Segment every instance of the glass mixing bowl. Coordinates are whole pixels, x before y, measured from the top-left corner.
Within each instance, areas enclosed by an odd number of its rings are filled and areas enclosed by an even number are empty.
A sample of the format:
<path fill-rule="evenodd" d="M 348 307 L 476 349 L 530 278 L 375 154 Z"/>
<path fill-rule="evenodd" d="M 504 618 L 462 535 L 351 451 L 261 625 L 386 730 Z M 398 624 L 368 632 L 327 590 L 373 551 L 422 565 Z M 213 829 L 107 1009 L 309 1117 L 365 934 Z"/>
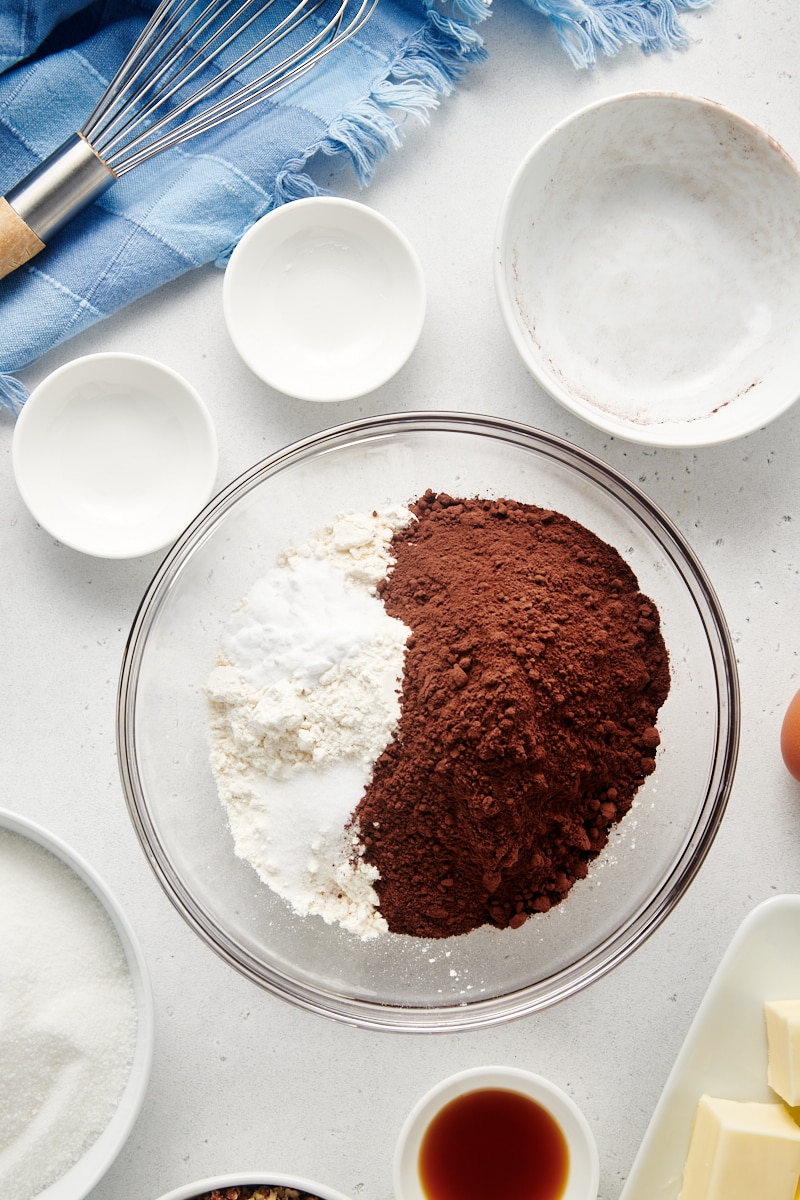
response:
<path fill-rule="evenodd" d="M 372 1029 L 455 1030 L 496 1024 L 557 1002 L 597 979 L 631 953 L 672 910 L 698 871 L 721 821 L 732 782 L 738 745 L 739 703 L 734 651 L 722 612 L 704 571 L 678 531 L 640 490 L 602 462 L 555 437 L 498 419 L 455 413 L 409 413 L 340 425 L 280 451 L 243 474 L 208 504 L 167 555 L 144 597 L 128 639 L 120 677 L 117 725 L 120 771 L 130 814 L 152 869 L 180 913 L 213 949 L 252 981 L 306 1009 Z M 345 510 L 367 511 L 409 501 L 430 488 L 457 496 L 506 497 L 559 511 L 584 525 L 619 551 L 659 609 L 672 672 L 671 692 L 658 717 L 661 736 L 657 769 L 640 788 L 632 809 L 613 831 L 606 848 L 561 904 L 514 930 L 484 927 L 458 937 L 431 940 L 388 934 L 367 942 L 316 916 L 299 917 L 237 856 L 209 762 L 208 717 L 204 685 L 216 659 L 220 633 L 235 606 L 281 551 L 305 541 Z"/>

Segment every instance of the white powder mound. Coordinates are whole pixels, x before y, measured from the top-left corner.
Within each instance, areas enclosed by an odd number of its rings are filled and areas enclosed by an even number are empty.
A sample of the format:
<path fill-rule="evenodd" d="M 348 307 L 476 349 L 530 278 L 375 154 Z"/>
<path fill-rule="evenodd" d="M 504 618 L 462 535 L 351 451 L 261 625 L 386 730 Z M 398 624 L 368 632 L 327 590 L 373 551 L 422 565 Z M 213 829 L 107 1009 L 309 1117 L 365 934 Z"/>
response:
<path fill-rule="evenodd" d="M 375 591 L 391 565 L 389 546 L 393 532 L 413 520 L 408 509 L 394 508 L 377 514 L 345 513 L 304 546 L 290 550 L 254 585 L 223 631 L 219 663 L 210 674 L 206 689 L 210 703 L 211 762 L 221 799 L 226 805 L 236 853 L 252 864 L 262 879 L 302 915 L 315 913 L 367 939 L 386 930 L 373 885 L 378 873 L 361 859 L 364 851 L 357 834 L 344 832 L 371 775 L 373 763 L 393 737 L 398 722 L 405 647 L 410 629 L 387 614 Z"/>
<path fill-rule="evenodd" d="M 393 561 L 389 549 L 392 536 L 397 530 L 407 527 L 414 518 L 411 512 L 403 506 L 396 507 L 371 513 L 353 512 L 344 513 L 307 543 L 281 556 L 280 562 L 291 562 L 301 558 L 323 559 L 336 569 L 342 572 L 350 583 L 364 587 L 370 594 L 374 594 L 377 584 L 385 578 Z"/>
<path fill-rule="evenodd" d="M 107 914 L 89 888 L 59 859 L 28 838 L 0 829 L 0 1094 L 0 1197 L 4 1200 L 30 1200 L 59 1179 L 92 1145 L 113 1116 L 128 1079 L 135 1049 L 137 1018 L 133 987 L 122 946 Z"/>
<path fill-rule="evenodd" d="M 344 828 L 365 785 L 364 771 L 351 763 L 341 762 L 319 770 L 300 770 L 289 779 L 268 779 L 256 772 L 239 774 L 235 791 L 227 796 L 229 820 L 237 854 L 255 867 L 262 880 L 289 903 L 300 916 L 319 914 L 328 924 L 335 923 L 366 940 L 386 931 L 386 922 L 377 910 L 378 898 L 373 886 L 378 871 L 362 861 L 363 848 L 354 834 L 345 836 Z"/>

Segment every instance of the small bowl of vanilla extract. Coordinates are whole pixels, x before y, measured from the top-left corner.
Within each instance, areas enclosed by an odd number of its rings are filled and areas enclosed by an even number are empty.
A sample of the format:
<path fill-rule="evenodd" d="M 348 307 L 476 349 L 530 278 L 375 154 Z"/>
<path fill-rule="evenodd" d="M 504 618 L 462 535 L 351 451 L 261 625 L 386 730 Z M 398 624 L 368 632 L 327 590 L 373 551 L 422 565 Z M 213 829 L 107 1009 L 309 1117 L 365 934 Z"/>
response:
<path fill-rule="evenodd" d="M 395 1200 L 484 1200 L 488 1196 L 513 1196 L 519 1200 L 596 1200 L 599 1186 L 599 1162 L 596 1142 L 582 1111 L 564 1091 L 540 1076 L 518 1068 L 500 1066 L 472 1068 L 445 1079 L 420 1099 L 406 1118 L 397 1143 L 394 1165 Z"/>

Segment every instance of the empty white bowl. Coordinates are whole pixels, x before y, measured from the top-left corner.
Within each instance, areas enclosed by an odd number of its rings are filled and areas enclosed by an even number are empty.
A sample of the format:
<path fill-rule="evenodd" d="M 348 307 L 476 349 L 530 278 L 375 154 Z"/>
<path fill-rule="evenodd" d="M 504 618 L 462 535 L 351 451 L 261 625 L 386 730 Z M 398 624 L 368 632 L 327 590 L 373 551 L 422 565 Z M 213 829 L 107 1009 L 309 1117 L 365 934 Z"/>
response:
<path fill-rule="evenodd" d="M 518 352 L 537 382 L 569 410 L 607 433 L 641 443 L 669 446 L 697 446 L 730 440 L 755 430 L 788 409 L 800 392 L 796 347 L 800 308 L 800 173 L 782 149 L 763 130 L 711 101 L 682 95 L 646 92 L 615 96 L 581 110 L 556 127 L 535 146 L 515 174 L 499 217 L 495 259 L 495 283 L 501 311 Z"/>
<path fill-rule="evenodd" d="M 349 1200 L 346 1196 L 332 1188 L 298 1176 L 264 1171 L 248 1171 L 215 1176 L 179 1187 L 162 1196 L 159 1200 L 191 1200 L 217 1190 L 224 1194 L 226 1189 L 246 1186 L 253 1187 L 261 1185 L 290 1188 L 321 1200 Z"/>
<path fill-rule="evenodd" d="M 426 293 L 422 269 L 412 245 L 390 221 L 361 203 L 334 197 L 310 197 L 278 207 L 255 223 L 236 246 L 226 269 L 223 286 L 223 310 L 230 336 L 240 356 L 253 372 L 273 388 L 298 399 L 335 402 L 360 396 L 381 386 L 403 366 L 418 341 L 425 315 Z"/>
<path fill-rule="evenodd" d="M 215 484 L 218 463 L 216 434 L 209 414 L 197 391 L 175 371 L 149 358 L 127 353 L 100 353 L 74 359 L 49 374 L 31 393 L 16 422 L 12 445 L 13 472 L 23 500 L 38 523 L 65 545 L 91 555 L 112 559 L 142 556 L 162 548 L 176 539 L 209 498 Z"/>
<path fill-rule="evenodd" d="M 61 1177 L 37 1194 L 37 1200 L 83 1200 L 107 1171 L 128 1139 L 144 1100 L 149 1082 L 154 1042 L 154 1005 L 147 966 L 135 933 L 124 911 L 106 884 L 89 864 L 59 838 L 27 818 L 5 809 L 0 809 L 0 828 L 34 842 L 63 862 L 92 892 L 107 914 L 122 946 L 130 974 L 137 1014 L 136 1040 L 128 1079 L 115 1110 L 99 1136 Z M 61 999 L 67 1007 L 75 1001 L 67 996 Z M 54 1014 L 59 996 L 52 996 Z M 9 1036 L 13 1036 L 13 1029 L 7 1029 Z"/>
<path fill-rule="evenodd" d="M 586 1118 L 572 1099 L 558 1087 L 540 1076 L 524 1070 L 507 1066 L 487 1066 L 468 1069 L 445 1079 L 420 1099 L 406 1118 L 397 1142 L 394 1161 L 394 1200 L 431 1200 L 423 1185 L 420 1173 L 420 1154 L 426 1133 L 434 1119 L 453 1101 L 470 1093 L 488 1089 L 510 1090 L 533 1100 L 551 1116 L 560 1129 L 566 1143 L 568 1160 L 567 1177 L 557 1200 L 596 1200 L 599 1183 L 599 1162 L 596 1144 Z"/>

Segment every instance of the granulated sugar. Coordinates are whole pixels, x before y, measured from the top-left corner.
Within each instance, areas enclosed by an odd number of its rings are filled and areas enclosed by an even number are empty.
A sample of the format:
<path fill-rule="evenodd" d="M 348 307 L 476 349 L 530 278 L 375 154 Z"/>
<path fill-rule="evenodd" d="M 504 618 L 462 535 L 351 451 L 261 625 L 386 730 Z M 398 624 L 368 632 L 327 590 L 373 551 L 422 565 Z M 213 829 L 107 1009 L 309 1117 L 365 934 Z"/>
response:
<path fill-rule="evenodd" d="M 211 707 L 211 764 L 226 808 L 237 854 L 252 864 L 262 878 L 301 915 L 315 913 L 367 938 L 385 930 L 373 885 L 377 872 L 362 862 L 358 832 L 346 828 L 376 760 L 390 740 L 398 723 L 405 644 L 411 630 L 388 615 L 374 592 L 391 565 L 388 547 L 394 532 L 412 519 L 408 509 L 396 508 L 378 514 L 346 513 L 306 544 L 289 551 L 259 579 L 224 629 L 218 666 L 211 673 L 206 688 Z"/>
<path fill-rule="evenodd" d="M 123 949 L 109 918 L 94 894 L 64 863 L 31 839 L 0 829 L 0 1079 L 0 1200 L 29 1200 L 58 1179 L 89 1149 L 112 1117 L 127 1082 L 135 1048 L 137 1020 L 133 989 Z"/>

